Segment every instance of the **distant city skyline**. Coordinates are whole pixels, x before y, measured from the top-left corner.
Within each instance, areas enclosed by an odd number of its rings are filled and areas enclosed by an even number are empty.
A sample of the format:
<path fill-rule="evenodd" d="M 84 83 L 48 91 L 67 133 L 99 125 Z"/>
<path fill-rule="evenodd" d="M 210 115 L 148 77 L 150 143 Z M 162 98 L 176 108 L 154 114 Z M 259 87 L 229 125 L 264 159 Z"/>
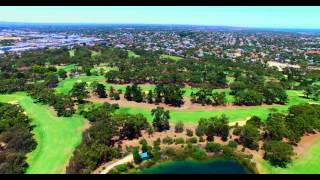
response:
<path fill-rule="evenodd" d="M 259 7 L 245 6 L 215 6 L 211 7 L 197 6 L 183 6 L 179 7 L 173 6 L 106 6 L 102 7 L 90 6 L 87 7 L 83 6 L 35 6 L 37 7 L 27 6 L 16 7 L 10 6 L 2 6 L 0 9 L 1 14 L 0 17 L 0 22 L 47 23 L 88 23 L 111 24 L 166 24 L 189 25 L 227 26 L 254 28 L 287 28 L 310 29 L 320 29 L 320 24 L 319 20 L 320 14 L 320 7 L 302 6 L 296 6 L 292 7 L 284 6 L 263 6 Z"/>

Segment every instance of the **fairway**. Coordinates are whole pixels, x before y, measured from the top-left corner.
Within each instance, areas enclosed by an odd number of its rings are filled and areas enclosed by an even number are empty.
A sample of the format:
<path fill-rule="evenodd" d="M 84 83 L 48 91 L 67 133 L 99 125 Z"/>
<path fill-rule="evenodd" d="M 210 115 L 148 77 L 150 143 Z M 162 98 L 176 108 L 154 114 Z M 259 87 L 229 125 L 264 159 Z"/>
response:
<path fill-rule="evenodd" d="M 84 129 L 85 119 L 77 114 L 69 118 L 65 118 L 57 117 L 54 111 L 45 105 L 35 104 L 31 98 L 24 93 L 13 93 L 15 94 L 4 95 L 0 95 L 0 101 L 3 102 L 18 101 L 29 117 L 32 118 L 32 124 L 36 126 L 33 131 L 35 135 L 35 138 L 38 144 L 36 149 L 32 152 L 28 154 L 27 161 L 30 165 L 26 172 L 32 174 L 55 173 L 65 173 L 65 168 L 76 146 L 81 143 L 82 133 Z"/>
<path fill-rule="evenodd" d="M 192 124 L 196 124 L 200 118 L 208 118 L 214 116 L 219 116 L 225 114 L 229 118 L 229 122 L 233 122 L 238 121 L 245 120 L 250 117 L 255 115 L 260 117 L 262 120 L 266 120 L 267 117 L 270 112 L 275 109 L 279 112 L 286 112 L 290 106 L 302 103 L 313 102 L 313 101 L 300 97 L 302 92 L 302 91 L 289 90 L 287 91 L 289 102 L 285 105 L 274 105 L 252 106 L 244 106 L 235 108 L 217 109 L 198 111 L 187 111 L 179 110 L 181 111 L 174 110 L 170 110 L 170 117 L 171 115 L 170 122 L 174 123 L 179 121 L 183 121 L 185 123 Z M 150 122 L 152 118 L 150 111 L 140 108 L 131 108 L 121 107 L 119 112 L 132 113 L 134 114 L 141 113 L 146 116 Z M 231 101 L 232 96 L 227 96 L 228 101 Z"/>

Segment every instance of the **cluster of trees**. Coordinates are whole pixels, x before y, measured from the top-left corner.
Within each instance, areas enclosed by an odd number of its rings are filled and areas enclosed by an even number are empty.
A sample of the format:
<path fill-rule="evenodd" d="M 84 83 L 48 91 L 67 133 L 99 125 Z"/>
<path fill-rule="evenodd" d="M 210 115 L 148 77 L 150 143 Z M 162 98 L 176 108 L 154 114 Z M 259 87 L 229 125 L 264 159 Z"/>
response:
<path fill-rule="evenodd" d="M 113 83 L 150 83 L 155 84 L 162 83 L 177 84 L 182 85 L 185 83 L 196 86 L 198 85 L 205 84 L 215 87 L 227 87 L 227 83 L 225 70 L 228 70 L 224 65 L 229 62 L 218 61 L 220 60 L 214 61 L 212 59 L 217 60 L 213 56 L 209 58 L 200 61 L 187 59 L 182 59 L 177 61 L 161 58 L 161 52 L 152 52 L 140 51 L 139 53 L 140 57 L 135 58 L 131 58 L 119 59 L 117 61 L 113 61 L 110 65 L 117 67 L 118 70 L 112 70 L 106 73 L 106 77 L 108 82 Z"/>
<path fill-rule="evenodd" d="M 230 86 L 231 91 L 230 94 L 235 96 L 235 100 L 234 103 L 238 105 L 246 105 L 250 106 L 255 105 L 261 105 L 262 103 L 273 104 L 273 103 L 280 104 L 285 104 L 287 101 L 287 95 L 285 89 L 281 84 L 282 83 L 274 82 L 270 81 L 265 83 L 264 77 L 258 75 L 251 72 L 244 75 L 240 75 Z"/>
<path fill-rule="evenodd" d="M 320 95 L 320 85 L 316 84 L 310 84 L 304 87 L 304 93 L 307 98 L 310 98 L 317 101 L 318 99 L 319 101 Z"/>
<path fill-rule="evenodd" d="M 137 138 L 141 136 L 141 130 L 145 129 L 150 126 L 144 116 L 140 114 L 135 115 L 127 114 L 123 114 L 113 113 L 120 107 L 117 105 L 112 105 L 108 103 L 104 103 L 103 105 L 97 105 L 90 108 L 86 111 L 82 112 L 85 117 L 90 121 L 92 125 L 89 129 L 85 131 L 82 142 L 77 148 L 74 153 L 71 159 L 67 168 L 67 173 L 90 173 L 102 163 L 122 156 L 121 152 L 121 148 L 116 146 L 115 143 L 120 140 L 127 139 L 132 139 Z"/>
<path fill-rule="evenodd" d="M 144 91 L 143 93 L 142 90 L 137 84 L 133 84 L 132 86 L 127 86 L 124 95 L 125 99 L 129 101 L 142 102 L 155 103 L 157 104 L 162 102 L 173 106 L 180 106 L 184 103 L 183 100 L 183 96 L 184 92 L 181 88 L 180 86 L 172 84 L 157 84 L 157 85 L 153 92 L 152 90 L 148 91 L 146 95 Z"/>
<path fill-rule="evenodd" d="M 201 88 L 200 90 L 195 93 L 193 92 L 191 92 L 191 102 L 194 103 L 198 103 L 204 106 L 205 105 L 215 105 L 213 106 L 221 105 L 225 105 L 226 103 L 226 96 L 225 92 L 212 92 L 212 89 L 210 88 Z"/>
<path fill-rule="evenodd" d="M 285 167 L 288 163 L 292 161 L 292 157 L 294 154 L 292 145 L 296 145 L 300 141 L 302 136 L 309 133 L 314 133 L 320 129 L 320 105 L 308 104 L 303 104 L 299 105 L 290 106 L 288 114 L 278 113 L 279 112 L 270 113 L 265 123 L 262 122 L 260 118 L 254 116 L 249 120 L 247 122 L 245 126 L 242 127 L 236 126 L 233 132 L 234 134 L 239 136 L 238 143 L 242 144 L 246 147 L 251 149 L 258 150 L 259 148 L 258 140 L 263 140 L 264 144 L 262 148 L 265 150 L 264 158 L 270 161 L 272 165 L 276 166 Z M 288 141 L 284 141 L 285 138 Z"/>
<path fill-rule="evenodd" d="M 227 141 L 229 136 L 229 132 L 230 128 L 228 124 L 228 118 L 224 115 L 220 116 L 222 117 L 212 117 L 208 119 L 202 118 L 199 120 L 198 125 L 196 129 L 196 135 L 202 137 L 200 136 L 206 135 L 208 141 L 212 141 L 214 140 L 214 136 L 218 136 L 222 138 L 223 141 Z"/>
<path fill-rule="evenodd" d="M 56 111 L 58 116 L 63 116 L 68 117 L 72 116 L 75 112 L 75 110 L 74 105 L 75 107 L 74 101 L 71 95 L 65 94 L 55 94 L 54 90 L 50 88 L 49 88 L 43 83 L 36 83 L 34 84 L 29 84 L 26 88 L 28 95 L 32 97 L 36 103 L 49 104 L 47 105 L 53 106 L 53 107 Z"/>
<path fill-rule="evenodd" d="M 21 174 L 25 172 L 28 167 L 28 163 L 26 161 L 26 154 L 30 152 L 36 148 L 37 144 L 33 136 L 32 130 L 33 128 L 30 123 L 31 121 L 23 112 L 23 110 L 20 106 L 2 103 L 0 103 L 0 174 Z"/>
<path fill-rule="evenodd" d="M 129 101 L 142 102 L 144 97 L 144 94 L 141 89 L 137 84 L 133 84 L 132 86 L 127 86 L 125 91 L 124 98 L 128 100 Z"/>

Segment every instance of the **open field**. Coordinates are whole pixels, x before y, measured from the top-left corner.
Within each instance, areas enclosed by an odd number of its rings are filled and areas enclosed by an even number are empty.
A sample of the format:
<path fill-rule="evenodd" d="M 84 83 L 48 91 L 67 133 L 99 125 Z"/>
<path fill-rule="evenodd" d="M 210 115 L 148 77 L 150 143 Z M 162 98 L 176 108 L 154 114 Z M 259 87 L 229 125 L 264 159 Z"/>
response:
<path fill-rule="evenodd" d="M 27 161 L 30 165 L 26 172 L 32 174 L 45 173 L 65 173 L 65 168 L 76 146 L 81 143 L 82 134 L 86 120 L 81 116 L 76 114 L 72 117 L 69 118 L 57 117 L 54 111 L 49 106 L 33 103 L 32 99 L 24 93 L 13 93 L 15 94 L 0 95 L 0 102 L 11 102 L 15 101 L 19 103 L 26 112 L 29 117 L 33 119 L 32 124 L 35 125 L 34 132 L 36 140 L 38 144 L 36 149 L 32 152 L 28 154 Z"/>

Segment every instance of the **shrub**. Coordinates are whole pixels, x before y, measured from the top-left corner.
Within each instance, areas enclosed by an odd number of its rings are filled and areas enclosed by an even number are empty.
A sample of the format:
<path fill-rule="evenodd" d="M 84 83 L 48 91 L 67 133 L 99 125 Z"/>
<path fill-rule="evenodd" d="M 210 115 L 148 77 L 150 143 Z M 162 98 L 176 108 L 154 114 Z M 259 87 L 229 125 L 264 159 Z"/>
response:
<path fill-rule="evenodd" d="M 228 146 L 232 148 L 237 148 L 238 144 L 236 141 L 231 140 L 228 142 Z"/>
<path fill-rule="evenodd" d="M 188 138 L 186 141 L 186 143 L 194 144 L 197 143 L 197 138 L 195 137 L 191 137 L 193 138 Z"/>
<path fill-rule="evenodd" d="M 161 139 L 159 138 L 156 139 L 158 140 L 153 141 L 153 146 L 159 146 L 161 143 Z"/>
<path fill-rule="evenodd" d="M 190 129 L 186 129 L 186 132 L 187 136 L 192 137 L 193 135 L 193 131 Z"/>
<path fill-rule="evenodd" d="M 205 142 L 205 140 L 202 136 L 199 138 L 199 142 Z"/>
<path fill-rule="evenodd" d="M 117 170 L 118 171 L 121 173 L 121 172 L 125 172 L 127 169 L 127 165 L 126 164 L 122 164 L 120 165 L 119 165 L 115 167 Z"/>
<path fill-rule="evenodd" d="M 166 144 L 170 144 L 168 145 L 173 144 L 173 139 L 170 137 L 165 137 L 167 138 L 163 138 L 162 143 Z"/>
<path fill-rule="evenodd" d="M 175 144 L 184 144 L 185 142 L 183 138 L 176 138 L 175 140 Z"/>
<path fill-rule="evenodd" d="M 152 127 L 150 125 L 147 129 L 147 133 L 150 135 L 154 133 L 154 131 Z"/>
<path fill-rule="evenodd" d="M 206 145 L 206 149 L 208 152 L 212 152 L 217 153 L 221 152 L 222 148 L 222 145 L 221 145 L 217 143 L 212 142 L 208 142 Z"/>
<path fill-rule="evenodd" d="M 205 129 L 201 127 L 198 126 L 195 131 L 195 134 L 200 137 L 204 135 L 205 133 Z"/>
<path fill-rule="evenodd" d="M 180 121 L 176 123 L 175 127 L 175 131 L 176 133 L 180 133 L 184 131 L 184 125 L 182 121 Z"/>
<path fill-rule="evenodd" d="M 235 128 L 234 127 L 233 133 L 234 135 L 239 136 L 241 133 L 242 129 L 243 128 L 239 126 Z"/>
<path fill-rule="evenodd" d="M 207 154 L 206 153 L 203 149 L 199 148 L 194 148 L 192 154 L 191 153 L 192 158 L 196 159 L 197 160 L 203 160 L 207 158 Z"/>

